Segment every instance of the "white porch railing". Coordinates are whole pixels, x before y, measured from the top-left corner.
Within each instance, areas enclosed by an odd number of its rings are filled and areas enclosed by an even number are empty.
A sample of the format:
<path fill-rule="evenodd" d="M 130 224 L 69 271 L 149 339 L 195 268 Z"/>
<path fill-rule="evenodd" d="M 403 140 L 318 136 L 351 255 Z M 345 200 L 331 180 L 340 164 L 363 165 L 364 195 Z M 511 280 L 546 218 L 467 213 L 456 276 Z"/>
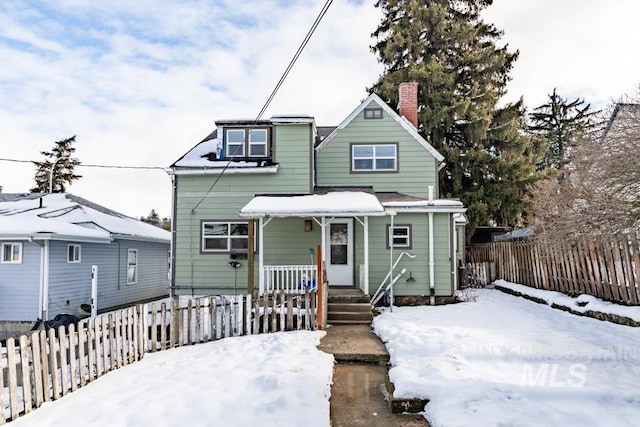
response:
<path fill-rule="evenodd" d="M 277 265 L 269 266 L 267 265 L 263 267 L 264 281 L 264 289 L 261 289 L 261 292 L 270 292 L 279 290 L 283 290 L 288 293 L 297 292 L 306 288 L 311 289 L 316 289 L 318 281 L 317 265 Z"/>

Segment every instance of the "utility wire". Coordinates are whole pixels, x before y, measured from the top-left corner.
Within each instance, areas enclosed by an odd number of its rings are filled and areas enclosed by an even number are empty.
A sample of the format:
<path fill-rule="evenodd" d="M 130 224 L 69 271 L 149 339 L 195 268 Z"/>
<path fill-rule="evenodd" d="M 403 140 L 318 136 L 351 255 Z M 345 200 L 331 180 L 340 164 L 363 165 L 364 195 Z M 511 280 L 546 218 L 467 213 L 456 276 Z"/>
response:
<path fill-rule="evenodd" d="M 255 119 L 252 125 L 249 129 L 249 133 L 254 128 L 270 104 L 296 62 L 299 57 L 308 43 L 308 42 L 331 5 L 334 0 L 327 0 L 315 20 L 296 52 L 283 73 L 275 87 Z M 210 193 L 219 181 L 231 163 L 232 159 L 231 157 L 205 194 L 192 209 L 192 214 L 196 210 L 203 201 Z"/>
<path fill-rule="evenodd" d="M 134 166 L 112 165 L 107 165 L 89 164 L 79 163 L 74 165 L 74 167 L 86 167 L 101 168 L 124 169 L 128 169 L 151 170 L 161 170 L 166 171 L 168 168 L 157 166 Z M 34 161 L 18 159 L 0 158 L 0 161 L 3 161 L 19 163 L 34 163 Z"/>

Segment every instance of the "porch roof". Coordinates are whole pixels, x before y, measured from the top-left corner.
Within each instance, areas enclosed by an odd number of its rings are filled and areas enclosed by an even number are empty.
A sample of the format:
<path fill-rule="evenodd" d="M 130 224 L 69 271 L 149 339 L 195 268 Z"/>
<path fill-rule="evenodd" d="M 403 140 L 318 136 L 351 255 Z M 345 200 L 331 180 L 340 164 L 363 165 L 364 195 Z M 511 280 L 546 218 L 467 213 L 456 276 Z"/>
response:
<path fill-rule="evenodd" d="M 301 195 L 266 195 L 256 196 L 240 210 L 240 216 L 248 218 L 271 217 L 301 217 L 324 216 L 341 217 L 364 216 L 383 216 L 387 213 L 377 197 L 373 194 L 361 191 L 336 191 L 323 194 Z"/>

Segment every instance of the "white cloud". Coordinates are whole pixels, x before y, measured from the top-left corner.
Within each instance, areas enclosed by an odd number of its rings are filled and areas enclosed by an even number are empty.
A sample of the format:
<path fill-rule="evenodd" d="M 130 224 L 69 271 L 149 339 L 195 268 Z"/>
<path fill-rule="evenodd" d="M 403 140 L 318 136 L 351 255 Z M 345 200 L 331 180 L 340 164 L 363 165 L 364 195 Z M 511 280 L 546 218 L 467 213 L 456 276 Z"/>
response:
<path fill-rule="evenodd" d="M 168 166 L 214 129 L 214 119 L 256 116 L 320 10 L 324 1 L 182 1 L 159 0 L 92 2 L 81 0 L 62 0 L 46 6 L 25 5 L 22 1 L 0 1 L 0 55 L 10 66 L 0 67 L 0 122 L 2 126 L 0 158 L 40 159 L 39 151 L 49 149 L 54 141 L 77 134 L 76 155 L 86 164 Z M 528 105 L 539 105 L 556 85 L 564 96 L 580 96 L 597 103 L 633 90 L 638 79 L 640 39 L 635 21 L 639 7 L 631 0 L 603 1 L 495 0 L 486 16 L 506 31 L 505 40 L 521 51 L 508 95 L 517 98 L 523 94 Z M 365 88 L 373 84 L 383 69 L 369 48 L 381 14 L 370 2 L 334 2 L 266 113 L 305 113 L 314 115 L 319 125 L 337 125 L 366 95 Z M 83 178 L 72 185 L 69 191 L 132 216 L 146 215 L 153 207 L 163 216 L 170 215 L 171 188 L 169 178 L 161 172 L 79 168 Z M 0 183 L 6 192 L 26 192 L 33 184 L 33 166 L 0 161 Z"/>

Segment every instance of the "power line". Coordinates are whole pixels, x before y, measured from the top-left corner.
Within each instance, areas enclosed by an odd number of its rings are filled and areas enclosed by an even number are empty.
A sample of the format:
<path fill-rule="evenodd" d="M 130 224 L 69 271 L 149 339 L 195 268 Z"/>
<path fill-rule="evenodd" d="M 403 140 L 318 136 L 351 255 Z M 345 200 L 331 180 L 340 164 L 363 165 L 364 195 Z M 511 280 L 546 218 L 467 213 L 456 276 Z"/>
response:
<path fill-rule="evenodd" d="M 294 55 L 265 103 L 256 117 L 249 131 L 256 125 L 270 104 L 299 57 L 319 24 L 332 4 L 333 0 L 327 0 Z M 232 159 L 230 158 L 205 194 L 192 209 L 193 213 L 195 210 L 210 193 L 221 178 L 229 166 Z"/>
<path fill-rule="evenodd" d="M 127 169 L 150 170 L 161 170 L 166 171 L 168 168 L 157 166 L 136 166 L 114 165 L 107 165 L 89 164 L 79 163 L 74 165 L 76 167 L 85 167 L 100 168 L 123 169 Z M 18 159 L 14 159 L 0 158 L 0 161 L 14 162 L 17 163 L 29 163 L 33 164 L 34 161 Z"/>

